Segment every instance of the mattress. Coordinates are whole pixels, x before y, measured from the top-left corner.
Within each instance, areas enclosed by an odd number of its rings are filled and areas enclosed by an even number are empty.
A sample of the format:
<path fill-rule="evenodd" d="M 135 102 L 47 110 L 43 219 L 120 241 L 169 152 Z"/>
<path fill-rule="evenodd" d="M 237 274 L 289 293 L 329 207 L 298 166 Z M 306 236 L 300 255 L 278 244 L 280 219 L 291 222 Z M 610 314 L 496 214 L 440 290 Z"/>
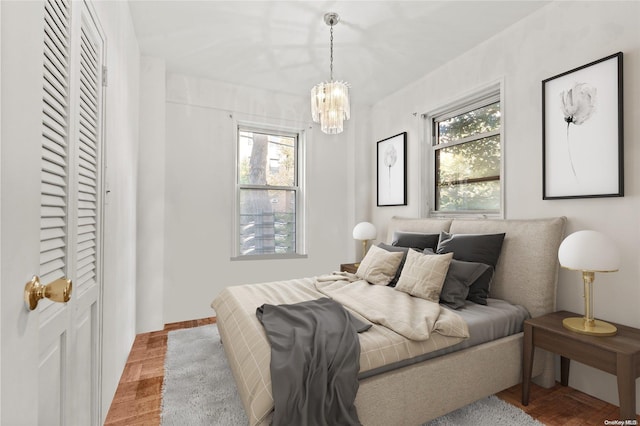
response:
<path fill-rule="evenodd" d="M 391 363 L 366 371 L 361 371 L 358 377 L 362 379 L 420 362 L 463 349 L 519 333 L 523 330 L 523 321 L 531 317 L 529 313 L 523 306 L 515 305 L 503 300 L 489 298 L 486 306 L 467 301 L 464 307 L 454 310 L 442 305 L 441 306 L 454 312 L 461 316 L 468 325 L 470 337 L 456 344 L 419 355 L 415 357 L 401 360 L 397 362 Z"/>

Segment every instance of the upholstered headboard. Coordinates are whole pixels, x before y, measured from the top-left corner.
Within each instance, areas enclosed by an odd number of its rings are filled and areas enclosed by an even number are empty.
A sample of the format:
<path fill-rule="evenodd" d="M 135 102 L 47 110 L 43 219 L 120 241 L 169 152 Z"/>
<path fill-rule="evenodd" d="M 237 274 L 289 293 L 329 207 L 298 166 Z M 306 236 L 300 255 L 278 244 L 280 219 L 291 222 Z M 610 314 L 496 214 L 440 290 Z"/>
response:
<path fill-rule="evenodd" d="M 557 256 L 559 246 L 564 236 L 566 217 L 542 219 L 514 220 L 418 219 L 412 219 L 393 217 L 388 225 L 387 242 L 391 242 L 394 231 L 405 231 L 429 233 L 438 233 L 442 231 L 463 234 L 472 234 L 505 233 L 505 237 L 490 291 L 490 296 L 525 306 L 533 317 L 539 316 L 555 310 L 556 298 L 556 288 L 559 266 Z"/>

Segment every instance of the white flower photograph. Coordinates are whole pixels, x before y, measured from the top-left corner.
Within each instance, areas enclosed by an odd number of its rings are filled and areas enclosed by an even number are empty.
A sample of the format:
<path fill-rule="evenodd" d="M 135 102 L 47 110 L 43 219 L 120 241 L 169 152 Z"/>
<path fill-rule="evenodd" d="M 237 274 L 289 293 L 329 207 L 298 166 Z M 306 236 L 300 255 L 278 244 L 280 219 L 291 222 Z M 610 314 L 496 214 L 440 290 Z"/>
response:
<path fill-rule="evenodd" d="M 550 78 L 543 81 L 543 199 L 566 198 L 610 197 L 623 196 L 622 83 L 622 52 L 610 56 Z"/>
<path fill-rule="evenodd" d="M 405 132 L 377 142 L 377 206 L 393 206 L 406 205 L 406 139 L 407 133 Z"/>

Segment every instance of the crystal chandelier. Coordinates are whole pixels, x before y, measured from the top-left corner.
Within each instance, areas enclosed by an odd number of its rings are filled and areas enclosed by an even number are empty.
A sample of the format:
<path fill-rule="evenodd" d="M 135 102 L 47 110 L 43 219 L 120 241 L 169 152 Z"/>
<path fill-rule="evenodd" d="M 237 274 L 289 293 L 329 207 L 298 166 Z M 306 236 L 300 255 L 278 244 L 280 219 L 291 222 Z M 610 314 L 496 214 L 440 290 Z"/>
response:
<path fill-rule="evenodd" d="M 339 22 L 339 17 L 337 13 L 328 13 L 324 15 L 324 22 L 330 26 L 330 81 L 319 83 L 311 89 L 311 107 L 313 122 L 320 122 L 322 132 L 329 134 L 340 134 L 343 130 L 343 121 L 350 119 L 350 107 L 348 83 L 340 81 L 333 81 L 333 26 Z"/>

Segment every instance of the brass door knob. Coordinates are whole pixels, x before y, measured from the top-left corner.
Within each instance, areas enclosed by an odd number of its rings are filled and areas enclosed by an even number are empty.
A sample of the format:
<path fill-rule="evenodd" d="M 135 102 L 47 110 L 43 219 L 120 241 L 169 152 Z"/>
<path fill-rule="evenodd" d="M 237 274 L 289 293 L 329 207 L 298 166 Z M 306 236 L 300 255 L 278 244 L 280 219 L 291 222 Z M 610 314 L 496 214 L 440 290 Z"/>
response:
<path fill-rule="evenodd" d="M 64 303 L 69 301 L 72 289 L 72 283 L 70 279 L 62 278 L 56 280 L 46 285 L 42 285 L 38 276 L 35 276 L 25 285 L 24 298 L 26 305 L 29 310 L 34 310 L 37 306 L 39 300 L 45 297 L 56 302 Z"/>

